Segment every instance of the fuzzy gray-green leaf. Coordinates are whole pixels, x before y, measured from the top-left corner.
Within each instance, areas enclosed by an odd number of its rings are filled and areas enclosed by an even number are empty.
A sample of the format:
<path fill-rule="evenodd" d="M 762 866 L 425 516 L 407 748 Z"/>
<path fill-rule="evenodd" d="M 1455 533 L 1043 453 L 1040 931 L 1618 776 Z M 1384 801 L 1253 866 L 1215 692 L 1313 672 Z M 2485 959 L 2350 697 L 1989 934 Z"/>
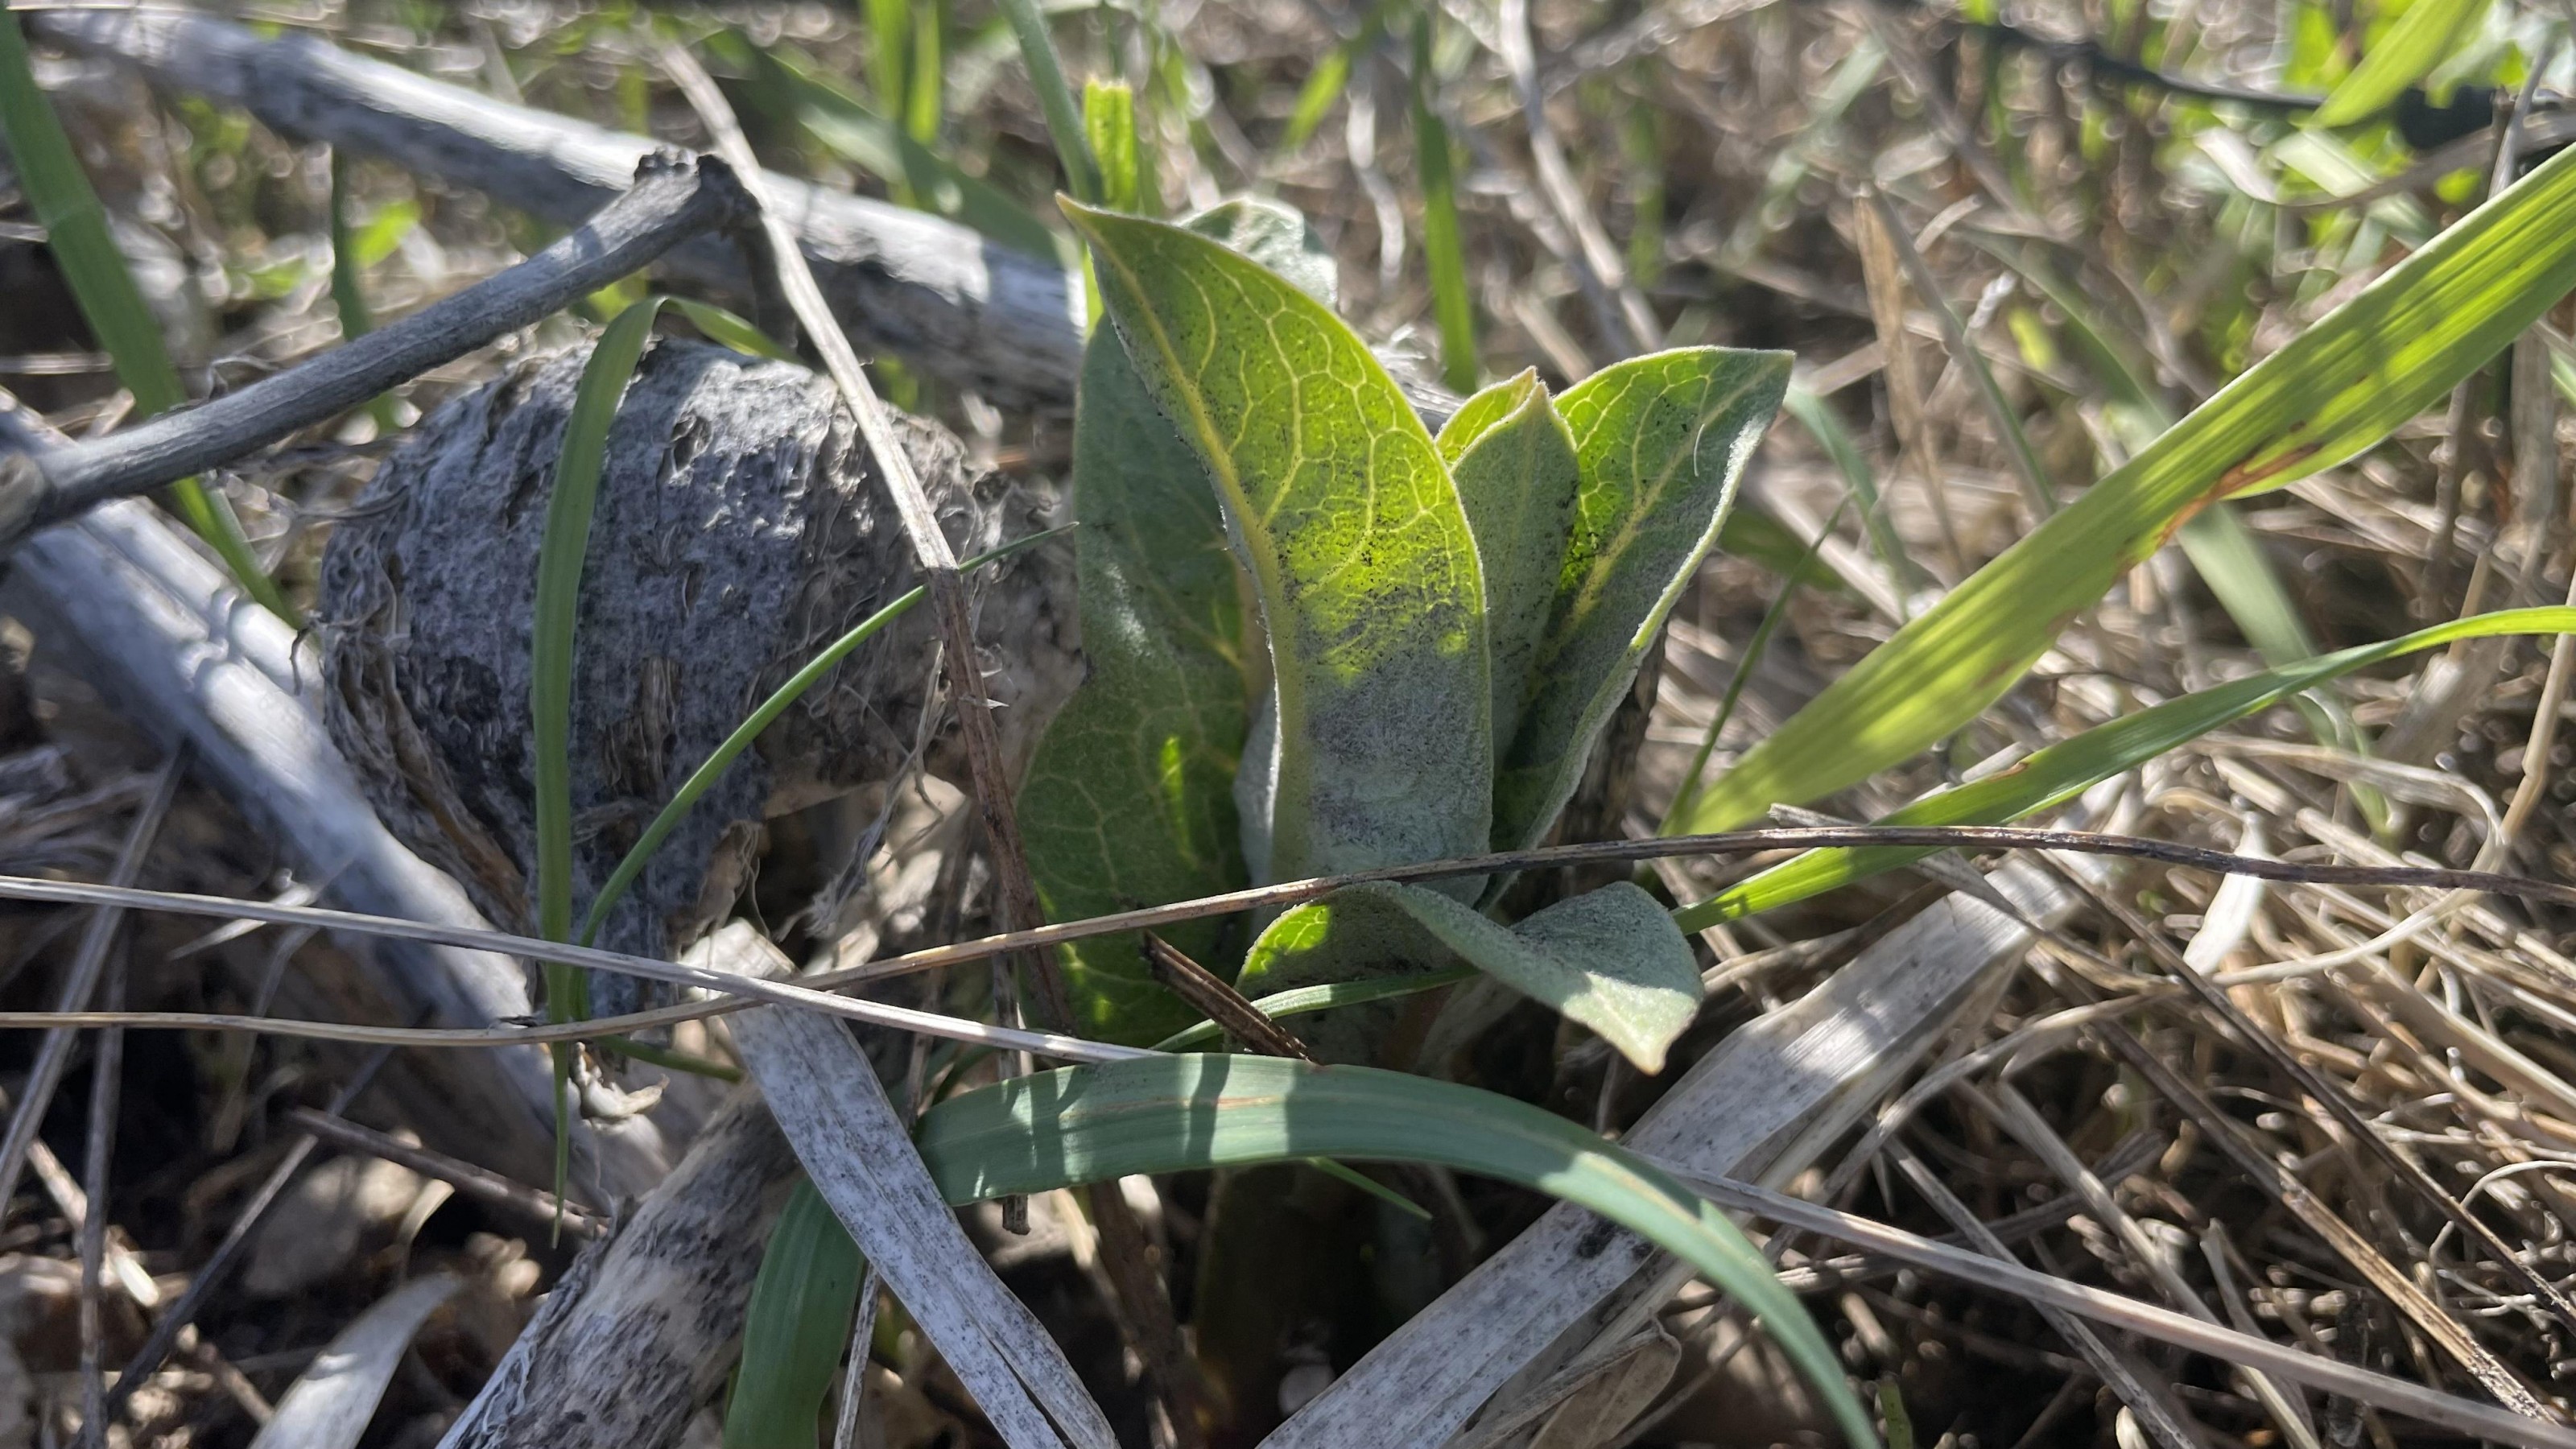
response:
<path fill-rule="evenodd" d="M 1151 395 L 1206 462 L 1267 627 L 1275 692 L 1277 749 L 1243 767 L 1267 776 L 1271 812 L 1267 868 L 1278 879 L 1474 853 L 1489 837 L 1492 746 L 1482 579 L 1467 519 L 1430 435 L 1365 345 L 1325 307 L 1293 284 L 1219 244 L 1181 228 L 1067 204 L 1067 212 L 1092 245 L 1104 303 Z"/>
<path fill-rule="evenodd" d="M 1151 401 L 1115 333 L 1103 329 L 1086 350 L 1076 421 L 1074 503 L 1080 615 L 1089 676 L 1041 738 L 1018 802 L 1033 872 L 1050 918 L 1064 920 L 1217 893 L 1246 883 L 1231 784 L 1248 728 L 1242 590 L 1206 465 Z M 1074 942 L 1063 948 L 1068 980 L 1086 1032 L 1119 1041 L 1149 1041 L 1195 1017 L 1150 976 L 1133 933 Z M 1262 260 L 1319 296 L 1331 296 L 1333 264 L 1298 214 L 1272 202 L 1223 202 L 1186 225 Z M 1223 969 L 1223 921 L 1174 926 L 1168 939 L 1200 962 Z"/>
<path fill-rule="evenodd" d="M 1580 459 L 1582 485 L 1544 636 L 1530 670 L 1531 688 L 1509 741 L 1498 749 L 1492 841 L 1497 849 L 1526 848 L 1542 839 L 1574 788 L 1592 741 L 1628 687 L 1652 639 L 1716 538 L 1731 504 L 1744 465 L 1780 405 L 1791 368 L 1788 354 L 1691 347 L 1654 354 L 1604 368 L 1556 400 Z"/>
<path fill-rule="evenodd" d="M 1660 1071 L 1670 1042 L 1690 1023 L 1700 1000 L 1699 972 L 1690 947 L 1665 911 L 1642 890 L 1624 881 L 1550 906 L 1508 928 L 1447 896 L 1408 885 L 1381 882 L 1352 886 L 1283 915 L 1253 944 L 1241 977 L 1243 991 L 1272 992 L 1327 981 L 1438 970 L 1459 959 L 1599 1034 L 1648 1074 Z"/>
<path fill-rule="evenodd" d="M 1488 636 L 1493 686 L 1493 732 L 1497 739 L 1510 740 L 1532 691 L 1531 670 L 1555 601 L 1581 479 L 1572 438 L 1533 369 L 1471 396 L 1436 439 L 1474 531 L 1486 587 Z"/>

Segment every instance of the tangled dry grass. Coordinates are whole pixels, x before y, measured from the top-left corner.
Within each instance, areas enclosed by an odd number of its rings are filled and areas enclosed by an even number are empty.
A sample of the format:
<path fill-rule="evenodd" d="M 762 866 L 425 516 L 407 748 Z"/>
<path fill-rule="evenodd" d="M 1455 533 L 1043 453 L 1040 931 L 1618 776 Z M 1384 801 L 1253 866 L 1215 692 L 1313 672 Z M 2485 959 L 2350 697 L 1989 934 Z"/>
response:
<path fill-rule="evenodd" d="M 2135 66 L 2280 95 L 2317 83 L 2299 6 L 2034 3 L 1989 25 L 1929 7 L 1711 0 L 1538 6 L 1517 76 L 1511 1 L 1446 7 L 1442 101 L 1470 158 L 1460 194 L 1487 367 L 1577 378 L 1646 342 L 1786 347 L 1857 455 L 1784 418 L 1755 466 L 1746 517 L 1675 616 L 1620 831 L 1653 832 L 1715 720 L 1719 761 L 1769 732 L 1912 612 L 2034 524 L 2032 489 L 1961 345 L 1990 366 L 2048 495 L 2075 489 L 2457 213 L 2486 187 L 2493 151 L 2375 133 L 2333 161 L 2300 150 L 2286 113 L 2136 79 Z M 2382 1371 L 2563 1416 L 2576 1363 L 2576 966 L 2556 907 L 2040 861 L 2066 909 L 1792 1190 L 1936 1236 L 1982 1221 L 2029 1264 Z M 2235 512 L 2249 547 L 2233 566 L 2167 549 L 2068 630 L 2031 679 L 1934 757 L 1828 804 L 1848 819 L 2294 648 L 2362 643 L 2477 608 L 2558 599 L 2572 574 L 2549 376 L 2569 354 L 2544 323 L 2537 401 L 2485 379 L 2363 458 Z M 2080 806 L 2091 825 L 2294 861 L 2483 865 L 2576 880 L 2576 753 L 2556 737 L 2568 686 L 2543 649 L 2498 639 L 2427 655 L 2161 759 Z M 300 1137 L 287 1109 L 326 1100 L 364 1055 L 302 1043 L 148 1032 L 126 1043 L 106 1199 L 112 1291 L 79 1302 L 80 1151 L 98 1058 L 85 1047 L 44 1125 L 45 1158 L 0 1223 L 0 1445 L 63 1441 L 82 1417 L 76 1318 L 101 1312 L 109 1365 L 136 1347 Z M 434 1443 L 569 1256 L 529 1214 L 380 1159 L 323 1153 L 107 1434 L 132 1444 L 244 1443 L 322 1343 L 404 1274 L 444 1266 L 469 1286 L 418 1340 L 368 1443 Z M 1861 1378 L 1895 1386 L 1917 1439 L 1971 1449 L 2099 1442 L 2391 1446 L 2437 1436 L 2145 1342 L 2071 1342 L 2031 1306 L 1788 1234 L 1769 1245 Z M 1340 258 L 1345 311 L 1371 339 L 1432 353 L 1405 83 L 1385 45 L 1362 44 L 1328 120 L 1300 145 L 1279 145 L 1316 58 L 1377 27 L 1373 7 L 1254 1 L 1083 13 L 1071 43 L 1174 80 L 1191 105 L 1158 111 L 1173 201 L 1262 186 L 1310 214 Z M 105 60 L 54 58 L 46 77 L 137 252 L 160 258 L 169 325 L 214 387 L 240 383 L 330 343 L 329 157 L 196 101 L 153 95 Z M 156 747 L 90 692 L 32 615 L 10 633 L 0 721 L 0 871 L 100 879 L 127 855 L 150 885 L 247 897 L 305 889 L 219 799 L 189 783 L 154 821 Z M 698 123 L 653 71 L 628 9 L 479 1 L 244 11 L 503 96 L 692 144 Z M 876 851 L 848 910 L 794 947 L 859 956 L 978 931 L 991 911 L 952 790 L 921 783 L 779 825 L 744 904 L 773 923 L 797 918 L 860 836 Z M 1687 1288 L 1656 1311 L 1664 1334 L 1535 1442 L 1751 1445 L 1830 1433 L 1791 1377 L 1714 1293 Z M 1805 993 L 1944 889 L 1902 874 L 1705 934 L 1713 989 L 1683 1059 Z M 306 933 L 223 931 L 139 918 L 112 947 L 133 1006 L 327 1014 L 334 948 Z M 350 159 L 372 304 L 391 315 L 490 271 L 537 235 L 503 205 Z M 11 386 L 72 432 L 113 421 L 120 404 L 16 217 L 0 343 Z M 293 585 L 390 440 L 364 417 L 227 480 L 265 549 Z M 990 181 L 1036 202 L 1053 163 L 1034 98 L 975 7 L 958 6 L 945 141 Z M 1508 1019 L 1474 1057 L 1477 1079 L 1616 1133 L 1661 1090 L 1532 1012 Z M 996 1260 L 1064 1337 L 1108 1342 L 1080 1218 L 1042 1201 L 1032 1237 L 989 1233 Z M 953 1380 L 890 1335 L 869 1374 L 890 1446 L 989 1442 Z M 1066 466 L 1067 426 L 923 381 L 912 395 L 1008 472 L 1043 481 Z M 863 75 L 870 53 L 860 17 L 819 5 L 743 5 L 683 15 Z M 39 1008 L 84 949 L 79 912 L 15 907 L 0 916 L 0 1005 Z M 561 318 L 400 393 L 384 422 L 406 423 L 509 360 L 577 335 Z M 2539 58 L 2545 108 L 2568 64 L 2555 10 L 2505 5 L 2475 44 Z M 736 97 L 779 169 L 885 188 L 770 116 L 747 83 Z M 1526 1194 L 1471 1187 L 1444 1274 L 1536 1215 Z M 1283 1411 L 1365 1348 L 1346 1323 L 1281 1348 Z M 1153 1205 L 1185 1285 L 1205 1188 L 1175 1181 Z M 1687 899 L 1748 867 L 1681 861 L 1664 884 Z M 1134 1391 L 1114 1351 L 1082 1362 L 1106 1400 Z M 1884 504 L 1852 502 L 1856 466 Z"/>

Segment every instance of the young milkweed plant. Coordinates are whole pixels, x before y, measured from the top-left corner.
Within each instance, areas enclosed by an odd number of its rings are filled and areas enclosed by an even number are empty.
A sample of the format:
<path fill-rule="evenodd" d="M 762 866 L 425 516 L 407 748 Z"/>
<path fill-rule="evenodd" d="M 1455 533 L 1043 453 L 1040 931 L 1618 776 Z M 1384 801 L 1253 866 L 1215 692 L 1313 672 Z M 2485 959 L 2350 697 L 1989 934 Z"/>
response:
<path fill-rule="evenodd" d="M 1554 398 L 1531 372 L 1477 392 L 1434 437 L 1366 345 L 1333 314 L 1329 265 L 1293 212 L 1239 201 L 1178 226 L 1065 203 L 1091 250 L 1106 320 L 1085 356 L 1076 426 L 1074 489 L 1082 633 L 1092 673 L 1043 738 L 1019 801 L 1033 868 L 1050 914 L 1065 920 L 1269 882 L 1526 847 L 1546 836 L 1652 639 L 1719 532 L 1747 457 L 1781 402 L 1791 367 L 1786 353 L 1679 348 L 1614 365 Z M 1252 993 L 1468 965 L 1601 1035 L 1645 1072 L 1656 1072 L 1699 1002 L 1699 970 L 1680 930 L 1646 892 L 1621 882 L 1506 922 L 1493 914 L 1503 881 L 1352 887 L 1277 917 L 1246 947 L 1229 948 L 1225 923 L 1203 923 L 1175 942 Z M 1196 1016 L 1155 984 L 1132 936 L 1069 946 L 1065 961 L 1086 1030 L 1117 1041 L 1152 1042 Z M 1330 1056 L 1369 1057 L 1378 1045 L 1367 1034 L 1328 1042 Z"/>

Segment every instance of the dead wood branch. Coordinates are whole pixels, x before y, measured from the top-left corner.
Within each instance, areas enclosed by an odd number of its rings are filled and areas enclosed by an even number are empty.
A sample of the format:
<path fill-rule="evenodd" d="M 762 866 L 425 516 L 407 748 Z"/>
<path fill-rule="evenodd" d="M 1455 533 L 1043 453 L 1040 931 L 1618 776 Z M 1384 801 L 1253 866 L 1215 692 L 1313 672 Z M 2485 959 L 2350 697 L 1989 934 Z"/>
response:
<path fill-rule="evenodd" d="M 114 497 L 135 495 L 244 457 L 548 315 L 655 260 L 680 241 L 722 226 L 747 209 L 740 184 L 723 160 L 656 152 L 637 163 L 633 184 L 575 230 L 528 260 L 404 319 L 232 393 L 91 441 L 0 458 L 0 547 Z"/>

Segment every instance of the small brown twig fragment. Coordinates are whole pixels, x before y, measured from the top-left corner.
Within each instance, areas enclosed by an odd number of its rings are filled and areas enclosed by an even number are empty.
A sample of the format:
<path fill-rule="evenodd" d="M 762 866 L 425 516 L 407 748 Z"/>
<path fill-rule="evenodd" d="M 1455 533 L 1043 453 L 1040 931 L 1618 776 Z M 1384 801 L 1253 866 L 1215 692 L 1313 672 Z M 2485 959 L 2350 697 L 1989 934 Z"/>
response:
<path fill-rule="evenodd" d="M 1228 984 L 1157 934 L 1143 933 L 1144 957 L 1157 980 L 1231 1036 L 1262 1054 L 1290 1058 L 1311 1063 L 1318 1060 L 1302 1041 L 1264 1013 Z"/>
<path fill-rule="evenodd" d="M 551 1226 L 559 1222 L 569 1235 L 585 1239 L 603 1236 L 609 1231 L 609 1222 L 589 1208 L 439 1152 L 402 1141 L 339 1116 L 299 1107 L 287 1114 L 295 1125 L 322 1143 L 348 1152 L 377 1157 L 447 1183 L 469 1198 L 514 1212 L 536 1224 Z"/>

